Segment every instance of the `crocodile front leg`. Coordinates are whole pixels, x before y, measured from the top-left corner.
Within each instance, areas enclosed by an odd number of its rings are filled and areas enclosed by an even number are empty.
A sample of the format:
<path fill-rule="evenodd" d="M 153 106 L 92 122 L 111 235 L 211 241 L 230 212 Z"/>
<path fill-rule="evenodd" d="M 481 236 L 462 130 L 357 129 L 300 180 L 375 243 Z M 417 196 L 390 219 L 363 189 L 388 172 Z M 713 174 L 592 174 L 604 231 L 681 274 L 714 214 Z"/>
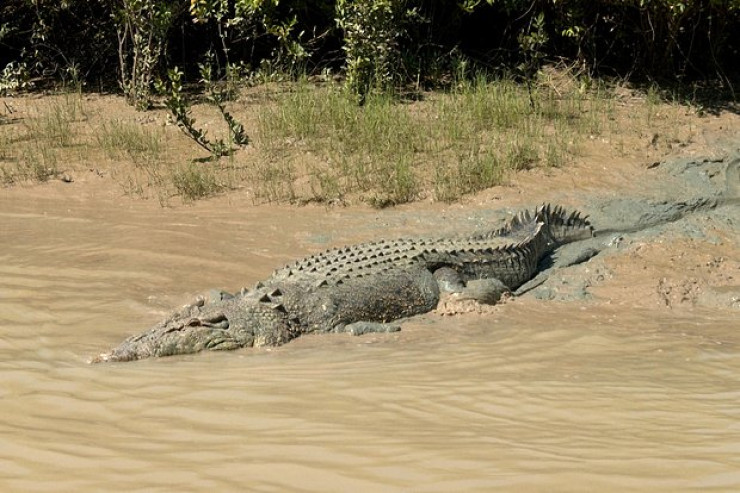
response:
<path fill-rule="evenodd" d="M 343 332 L 355 336 L 359 336 L 372 333 L 386 333 L 397 332 L 401 330 L 401 325 L 394 323 L 359 321 L 335 328 L 335 332 Z"/>
<path fill-rule="evenodd" d="M 454 294 L 457 300 L 472 300 L 482 304 L 494 304 L 498 302 L 503 295 L 511 292 L 510 288 L 497 278 L 489 278 L 465 280 L 463 276 L 457 271 L 450 267 L 443 267 L 438 269 L 434 272 L 434 276 L 439 286 L 441 292 L 446 293 Z"/>

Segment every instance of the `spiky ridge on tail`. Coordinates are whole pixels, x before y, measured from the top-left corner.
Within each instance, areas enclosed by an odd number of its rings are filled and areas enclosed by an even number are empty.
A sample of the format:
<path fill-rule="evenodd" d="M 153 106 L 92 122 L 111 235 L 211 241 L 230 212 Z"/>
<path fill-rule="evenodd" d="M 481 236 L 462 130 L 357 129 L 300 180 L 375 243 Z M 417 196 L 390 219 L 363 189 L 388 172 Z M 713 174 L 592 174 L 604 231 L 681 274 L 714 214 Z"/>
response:
<path fill-rule="evenodd" d="M 584 215 L 577 211 L 569 212 L 560 206 L 552 206 L 549 204 L 544 204 L 537 208 L 534 214 L 535 218 L 546 226 L 552 241 L 557 244 L 563 244 L 592 237 L 594 229 L 588 220 L 588 216 Z"/>
<path fill-rule="evenodd" d="M 528 210 L 521 210 L 513 218 L 500 228 L 472 236 L 471 239 L 480 240 L 488 239 L 498 237 L 511 237 L 529 234 L 535 232 L 537 220 L 541 222 L 536 216 L 537 210 L 534 214 Z"/>
<path fill-rule="evenodd" d="M 473 239 L 483 239 L 495 237 L 513 237 L 530 233 L 538 222 L 543 224 L 551 242 L 561 244 L 593 237 L 593 228 L 588 220 L 588 216 L 584 215 L 577 211 L 569 212 L 561 206 L 553 206 L 549 204 L 544 204 L 533 211 L 523 210 L 519 212 L 507 223 L 498 229 L 474 236 Z"/>

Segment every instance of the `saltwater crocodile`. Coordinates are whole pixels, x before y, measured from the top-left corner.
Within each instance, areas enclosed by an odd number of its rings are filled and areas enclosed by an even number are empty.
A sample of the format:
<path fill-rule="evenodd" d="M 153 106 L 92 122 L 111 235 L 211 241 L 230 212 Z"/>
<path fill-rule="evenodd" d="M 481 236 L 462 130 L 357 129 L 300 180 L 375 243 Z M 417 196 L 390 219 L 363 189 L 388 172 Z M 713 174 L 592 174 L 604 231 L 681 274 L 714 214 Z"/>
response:
<path fill-rule="evenodd" d="M 514 290 L 532 278 L 541 259 L 558 245 L 592 236 L 594 230 L 585 216 L 547 205 L 532 212 L 522 211 L 501 228 L 466 237 L 410 238 L 380 241 L 333 249 L 303 259 L 276 271 L 270 278 L 257 284 L 252 291 L 243 290 L 235 295 L 221 292 L 209 301 L 201 298 L 177 311 L 148 331 L 131 337 L 111 351 L 94 358 L 93 362 L 134 360 L 150 357 L 283 344 L 302 334 L 313 332 L 348 332 L 353 334 L 400 330 L 391 321 L 431 311 L 436 307 L 443 291 L 459 292 L 482 302 L 494 302 L 503 291 Z"/>

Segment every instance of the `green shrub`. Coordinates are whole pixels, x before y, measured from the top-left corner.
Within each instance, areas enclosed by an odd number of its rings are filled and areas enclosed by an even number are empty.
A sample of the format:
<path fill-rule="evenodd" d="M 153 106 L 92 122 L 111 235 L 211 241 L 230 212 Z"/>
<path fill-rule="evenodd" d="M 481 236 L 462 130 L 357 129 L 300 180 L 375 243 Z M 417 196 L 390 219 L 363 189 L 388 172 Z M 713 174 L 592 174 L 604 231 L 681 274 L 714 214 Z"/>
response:
<path fill-rule="evenodd" d="M 386 91 L 391 87 L 394 77 L 393 72 L 397 66 L 397 62 L 400 55 L 398 48 L 398 39 L 401 34 L 400 20 L 402 7 L 405 2 L 398 0 L 336 0 L 337 23 L 343 31 L 343 48 L 345 53 L 346 87 L 363 103 L 369 92 L 374 89 Z"/>
<path fill-rule="evenodd" d="M 174 0 L 116 0 L 114 13 L 118 38 L 118 53 L 121 88 L 129 103 L 138 109 L 148 109 L 151 103 L 151 92 L 155 73 L 166 46 L 167 38 L 178 2 Z"/>

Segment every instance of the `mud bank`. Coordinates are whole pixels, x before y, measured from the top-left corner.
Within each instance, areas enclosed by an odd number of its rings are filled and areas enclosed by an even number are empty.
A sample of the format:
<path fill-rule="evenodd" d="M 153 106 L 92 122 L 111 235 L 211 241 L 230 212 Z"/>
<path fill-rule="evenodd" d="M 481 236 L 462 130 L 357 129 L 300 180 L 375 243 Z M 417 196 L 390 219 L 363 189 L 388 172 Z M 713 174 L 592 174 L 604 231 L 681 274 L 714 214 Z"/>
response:
<path fill-rule="evenodd" d="M 519 290 L 520 295 L 545 300 L 591 300 L 597 292 L 603 299 L 673 307 L 677 305 L 735 309 L 740 308 L 740 263 L 738 259 L 740 231 L 740 146 L 728 146 L 721 157 L 685 157 L 670 159 L 650 164 L 641 176 L 636 176 L 639 184 L 619 198 L 602 199 L 594 195 L 583 196 L 583 209 L 589 213 L 596 232 L 593 239 L 561 247 L 544 262 L 541 274 Z M 622 293 L 613 293 L 614 287 Z"/>

